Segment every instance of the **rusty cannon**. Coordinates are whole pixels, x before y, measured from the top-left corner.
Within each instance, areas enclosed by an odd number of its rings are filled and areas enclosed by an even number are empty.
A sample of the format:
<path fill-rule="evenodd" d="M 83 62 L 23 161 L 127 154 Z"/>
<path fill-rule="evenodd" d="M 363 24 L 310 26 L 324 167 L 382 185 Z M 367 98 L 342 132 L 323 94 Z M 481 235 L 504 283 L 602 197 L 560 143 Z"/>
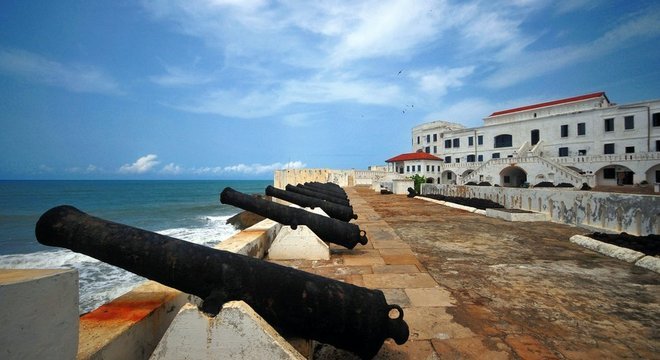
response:
<path fill-rule="evenodd" d="M 348 223 L 335 219 L 312 213 L 303 209 L 295 208 L 276 203 L 238 192 L 227 186 L 222 192 L 220 196 L 220 201 L 224 204 L 232 205 L 278 222 L 284 225 L 291 226 L 293 230 L 299 225 L 305 225 L 317 235 L 322 241 L 334 243 L 352 250 L 358 243 L 365 245 L 368 241 L 364 230 L 360 230 L 358 226 L 354 224 Z"/>
<path fill-rule="evenodd" d="M 279 189 L 269 185 L 265 190 L 265 194 L 271 196 L 293 203 L 300 206 L 313 208 L 318 207 L 331 217 L 343 221 L 348 222 L 352 219 L 357 219 L 358 217 L 353 211 L 352 207 L 345 206 L 333 203 L 320 199 L 292 192 Z"/>
<path fill-rule="evenodd" d="M 317 193 L 318 193 L 333 197 L 346 202 L 349 203 L 348 196 L 344 193 L 339 193 L 335 191 L 329 190 L 323 187 L 319 187 L 318 185 L 313 185 L 309 183 L 304 183 L 306 184 L 298 184 L 295 186 L 302 188 L 313 191 Z"/>
<path fill-rule="evenodd" d="M 379 350 L 386 338 L 393 338 L 397 344 L 406 343 L 409 333 L 408 325 L 403 319 L 403 310 L 397 305 L 387 304 L 383 292 L 353 285 L 262 260 L 196 244 L 91 216 L 71 206 L 60 206 L 49 210 L 39 218 L 35 231 L 37 240 L 44 245 L 63 247 L 92 257 L 189 294 L 195 295 L 203 299 L 202 310 L 216 315 L 226 301 L 241 300 L 248 304 L 268 322 L 284 335 L 312 339 L 350 351 L 365 359 L 372 358 Z"/>
<path fill-rule="evenodd" d="M 343 200 L 334 196 L 323 194 L 308 188 L 302 187 L 302 185 L 296 186 L 289 184 L 285 186 L 285 190 L 298 193 L 304 195 L 317 198 L 334 203 L 345 206 L 350 206 L 350 204 L 347 200 Z"/>

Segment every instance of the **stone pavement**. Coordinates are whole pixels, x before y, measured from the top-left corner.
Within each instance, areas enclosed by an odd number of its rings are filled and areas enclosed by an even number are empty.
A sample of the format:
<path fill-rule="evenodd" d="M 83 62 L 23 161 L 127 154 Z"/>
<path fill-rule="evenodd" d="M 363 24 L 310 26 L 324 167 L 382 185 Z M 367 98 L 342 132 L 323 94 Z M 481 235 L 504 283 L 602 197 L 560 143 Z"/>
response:
<path fill-rule="evenodd" d="M 382 290 L 390 304 L 398 304 L 404 308 L 404 318 L 410 327 L 410 340 L 400 347 L 388 339 L 376 358 L 383 359 L 581 359 L 659 358 L 660 352 L 660 275 L 582 248 L 569 242 L 570 236 L 589 232 L 582 229 L 548 222 L 512 223 L 399 195 L 381 195 L 368 188 L 346 188 L 355 211 L 360 216 L 356 223 L 367 232 L 369 244 L 350 250 L 331 245 L 332 255 L 330 261 L 277 261 L 308 271 L 359 285 Z M 351 357 L 338 351 L 324 349 L 322 358 Z"/>

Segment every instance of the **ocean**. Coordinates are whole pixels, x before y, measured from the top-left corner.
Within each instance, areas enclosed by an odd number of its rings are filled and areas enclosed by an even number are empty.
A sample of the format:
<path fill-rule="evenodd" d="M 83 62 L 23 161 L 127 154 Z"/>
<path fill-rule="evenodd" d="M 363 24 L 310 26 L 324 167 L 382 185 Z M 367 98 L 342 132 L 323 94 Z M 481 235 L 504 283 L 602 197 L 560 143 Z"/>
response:
<path fill-rule="evenodd" d="M 213 246 L 238 232 L 225 221 L 241 210 L 237 208 L 219 203 L 219 194 L 226 186 L 248 194 L 264 193 L 265 186 L 272 185 L 272 181 L 244 181 L 0 181 L 0 268 L 73 268 L 79 271 L 80 313 L 85 313 L 129 291 L 145 279 L 131 273 L 70 250 L 45 246 L 36 241 L 34 230 L 38 218 L 47 210 L 58 205 L 71 205 L 91 215 L 207 246 Z"/>

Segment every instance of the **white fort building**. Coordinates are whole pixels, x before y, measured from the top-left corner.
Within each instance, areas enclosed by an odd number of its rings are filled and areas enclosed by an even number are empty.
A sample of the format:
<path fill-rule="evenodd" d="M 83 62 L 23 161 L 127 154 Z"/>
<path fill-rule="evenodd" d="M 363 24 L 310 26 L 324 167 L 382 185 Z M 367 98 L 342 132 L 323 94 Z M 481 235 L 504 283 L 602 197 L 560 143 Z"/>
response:
<path fill-rule="evenodd" d="M 579 96 L 494 112 L 484 119 L 484 126 L 469 129 L 459 124 L 442 121 L 436 121 L 418 125 L 412 129 L 412 152 L 387 159 L 387 170 L 408 176 L 418 174 L 425 177 L 429 183 L 448 184 L 488 183 L 505 187 L 533 186 L 542 182 L 549 182 L 555 185 L 566 183 L 580 188 L 584 182 L 590 186 L 628 185 L 660 182 L 660 100 L 647 101 L 622 105 L 611 103 L 603 91 Z"/>

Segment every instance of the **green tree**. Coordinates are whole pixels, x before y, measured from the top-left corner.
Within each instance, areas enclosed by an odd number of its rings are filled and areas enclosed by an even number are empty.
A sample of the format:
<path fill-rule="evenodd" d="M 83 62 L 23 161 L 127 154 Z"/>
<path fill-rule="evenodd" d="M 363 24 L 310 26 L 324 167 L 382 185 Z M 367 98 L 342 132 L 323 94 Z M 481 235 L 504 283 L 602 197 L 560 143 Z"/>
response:
<path fill-rule="evenodd" d="M 426 183 L 426 178 L 418 174 L 416 174 L 410 177 L 414 182 L 414 187 L 415 191 L 419 194 L 421 193 L 421 184 Z"/>

